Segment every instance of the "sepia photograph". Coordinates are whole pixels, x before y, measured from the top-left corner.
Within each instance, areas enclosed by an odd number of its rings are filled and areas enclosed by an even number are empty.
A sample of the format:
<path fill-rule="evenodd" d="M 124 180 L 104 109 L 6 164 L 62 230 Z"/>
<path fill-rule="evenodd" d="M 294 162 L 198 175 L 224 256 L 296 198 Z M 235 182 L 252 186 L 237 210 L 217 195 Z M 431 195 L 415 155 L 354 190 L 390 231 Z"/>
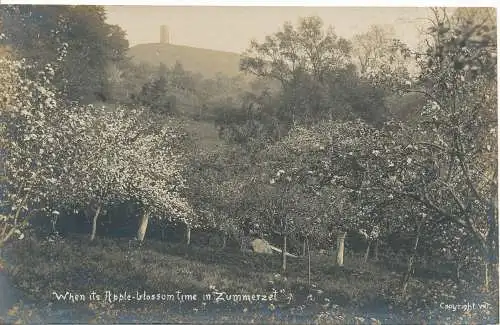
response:
<path fill-rule="evenodd" d="M 312 325 L 499 324 L 497 7 L 440 7 L 339 6 L 219 5 L 78 5 L 68 4 L 0 4 L 0 324 L 289 324 Z"/>

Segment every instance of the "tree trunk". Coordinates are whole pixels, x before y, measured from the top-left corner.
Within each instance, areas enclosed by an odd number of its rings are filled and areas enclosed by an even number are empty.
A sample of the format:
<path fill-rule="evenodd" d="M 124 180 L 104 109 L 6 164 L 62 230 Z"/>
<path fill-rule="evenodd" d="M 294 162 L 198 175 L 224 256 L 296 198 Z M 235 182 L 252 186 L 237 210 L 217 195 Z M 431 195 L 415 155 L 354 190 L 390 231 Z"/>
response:
<path fill-rule="evenodd" d="M 284 234 L 283 236 L 283 240 L 282 257 L 282 272 L 284 276 L 286 272 L 286 261 L 287 243 L 287 234 Z"/>
<path fill-rule="evenodd" d="M 336 261 L 336 265 L 341 266 L 343 266 L 344 262 L 344 243 L 347 232 L 344 232 L 337 237 L 337 244 Z"/>
<path fill-rule="evenodd" d="M 57 233 L 56 225 L 57 225 L 58 220 L 58 216 L 56 215 L 52 217 L 52 231 L 54 234 Z"/>
<path fill-rule="evenodd" d="M 416 257 L 420 233 L 420 228 L 418 227 L 416 236 L 413 247 L 412 252 L 408 260 L 408 263 L 406 272 L 403 278 L 402 289 L 403 294 L 407 293 L 406 292 L 409 281 L 414 270 L 414 262 Z"/>
<path fill-rule="evenodd" d="M 10 231 L 5 234 L 5 231 L 7 226 L 6 224 L 3 233 L 2 237 L 0 239 L 0 248 L 4 246 L 5 244 L 10 238 L 14 233 L 17 228 L 13 226 L 10 230 Z"/>
<path fill-rule="evenodd" d="M 302 252 L 302 256 L 306 256 L 306 245 L 307 239 L 304 239 L 303 243 Z"/>
<path fill-rule="evenodd" d="M 220 248 L 224 249 L 226 248 L 227 242 L 227 232 L 225 231 L 223 231 L 222 236 L 222 247 Z"/>
<path fill-rule="evenodd" d="M 498 262 L 498 205 L 498 186 L 496 181 L 491 182 L 491 192 L 489 209 L 488 214 L 488 223 L 489 225 L 486 237 L 483 243 L 484 259 L 484 269 L 485 273 L 484 284 L 485 289 L 488 293 L 490 285 L 490 277 L 495 276 L 498 278 L 498 268 L 495 266 Z M 497 178 L 497 169 L 494 173 L 494 178 Z"/>
<path fill-rule="evenodd" d="M 99 205 L 98 205 L 93 218 L 92 223 L 92 230 L 91 234 L 90 241 L 93 241 L 95 238 L 96 234 L 97 220 L 99 216 L 101 210 L 101 206 Z"/>
<path fill-rule="evenodd" d="M 374 259 L 377 260 L 378 260 L 379 244 L 379 239 L 376 239 L 375 244 L 374 255 L 375 253 Z"/>
<path fill-rule="evenodd" d="M 483 275 L 484 273 L 483 286 L 484 290 L 487 292 L 489 291 L 491 274 L 490 273 L 490 268 L 492 265 L 492 251 L 494 255 L 497 252 L 492 250 L 490 245 L 489 245 L 488 241 L 484 240 L 479 236 L 477 236 L 481 242 L 483 254 L 482 260 L 483 266 Z"/>
<path fill-rule="evenodd" d="M 149 211 L 145 211 L 142 216 L 140 222 L 139 228 L 137 233 L 137 237 L 138 241 L 143 241 L 146 233 L 149 219 L 150 215 Z"/>
<path fill-rule="evenodd" d="M 244 236 L 241 236 L 240 239 L 240 249 L 243 253 L 244 252 L 246 247 L 245 243 L 245 239 Z"/>
<path fill-rule="evenodd" d="M 22 208 L 27 199 L 26 195 L 20 206 L 17 210 L 14 216 L 14 225 L 11 225 L 11 229 L 7 232 L 7 229 L 9 225 L 6 220 L 0 237 L 0 247 L 4 246 L 6 242 L 10 239 L 11 235 L 12 237 L 17 228 L 16 226 L 18 218 L 19 218 Z M 26 215 L 23 223 L 27 222 L 28 220 Z"/>
<path fill-rule="evenodd" d="M 186 243 L 189 247 L 191 240 L 191 228 L 189 224 L 186 224 Z"/>
<path fill-rule="evenodd" d="M 365 254 L 364 258 L 364 262 L 365 264 L 367 263 L 370 251 L 371 244 L 371 240 L 369 240 L 368 243 Z"/>
<path fill-rule="evenodd" d="M 0 234 L 0 238 L 4 238 L 3 237 L 6 232 L 8 225 L 8 224 L 6 221 L 5 223 L 1 233 Z"/>
<path fill-rule="evenodd" d="M 309 243 L 309 241 L 306 237 L 307 250 L 308 258 L 308 284 L 310 287 L 311 283 L 311 255 Z"/>
<path fill-rule="evenodd" d="M 490 265 L 487 260 L 484 264 L 484 288 L 487 293 L 489 290 L 489 282 L 490 276 L 489 271 Z"/>
<path fill-rule="evenodd" d="M 496 278 L 498 282 L 499 277 L 498 270 L 498 263 L 497 263 L 494 262 L 489 264 L 491 273 L 490 275 L 493 280 L 493 282 Z M 494 288 L 496 284 L 494 282 L 493 284 Z"/>

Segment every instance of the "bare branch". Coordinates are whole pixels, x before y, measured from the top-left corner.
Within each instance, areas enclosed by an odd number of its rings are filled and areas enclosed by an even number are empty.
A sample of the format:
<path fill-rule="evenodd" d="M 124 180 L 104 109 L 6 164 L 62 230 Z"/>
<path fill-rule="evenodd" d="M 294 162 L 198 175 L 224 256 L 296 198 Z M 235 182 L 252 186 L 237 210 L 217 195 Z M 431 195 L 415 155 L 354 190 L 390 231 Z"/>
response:
<path fill-rule="evenodd" d="M 455 201 L 462 211 L 462 213 L 464 213 L 466 212 L 466 208 L 464 203 L 460 199 L 456 193 L 453 189 L 449 184 L 442 181 L 437 181 L 440 183 L 445 186 L 453 197 Z"/>
<path fill-rule="evenodd" d="M 466 179 L 467 184 L 475 197 L 480 201 L 484 203 L 486 202 L 479 193 L 476 188 L 474 184 L 470 175 L 470 173 L 465 161 L 464 156 L 463 149 L 463 145 L 457 141 L 458 150 L 459 149 L 461 149 L 457 153 L 457 157 L 459 158 L 460 166 L 463 172 Z"/>

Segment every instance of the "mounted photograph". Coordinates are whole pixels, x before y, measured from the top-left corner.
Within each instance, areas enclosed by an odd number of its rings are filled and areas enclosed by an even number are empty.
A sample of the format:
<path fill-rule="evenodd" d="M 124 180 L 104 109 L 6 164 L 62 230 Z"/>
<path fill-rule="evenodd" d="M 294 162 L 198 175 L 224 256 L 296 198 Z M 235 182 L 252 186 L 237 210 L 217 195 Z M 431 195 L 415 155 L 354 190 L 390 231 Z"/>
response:
<path fill-rule="evenodd" d="M 0 324 L 309 324 L 314 325 L 499 324 L 497 8 L 491 7 L 379 7 L 250 6 L 44 5 L 0 5 Z"/>

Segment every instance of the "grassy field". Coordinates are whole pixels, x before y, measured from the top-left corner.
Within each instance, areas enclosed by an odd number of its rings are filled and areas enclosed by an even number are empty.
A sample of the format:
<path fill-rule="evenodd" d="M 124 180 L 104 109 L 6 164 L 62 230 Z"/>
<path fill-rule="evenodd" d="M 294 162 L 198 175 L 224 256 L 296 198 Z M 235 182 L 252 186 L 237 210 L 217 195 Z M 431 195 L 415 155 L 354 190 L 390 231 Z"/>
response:
<path fill-rule="evenodd" d="M 218 132 L 212 122 L 202 121 L 186 120 L 183 125 L 185 129 L 195 142 L 198 147 L 208 151 L 210 150 L 214 150 L 219 147 L 224 145 L 225 143 L 219 136 Z"/>
<path fill-rule="evenodd" d="M 132 295 L 147 293 L 149 297 L 158 293 L 174 299 L 169 301 L 137 300 L 96 303 L 85 300 L 78 303 L 99 311 L 99 315 L 115 316 L 122 312 L 152 315 L 169 314 L 170 319 L 175 315 L 184 321 L 192 319 L 228 320 L 244 324 L 253 322 L 284 324 L 292 323 L 301 324 L 373 324 L 375 318 L 384 324 L 429 323 L 457 324 L 466 323 L 497 323 L 498 315 L 495 308 L 494 295 L 474 293 L 474 289 L 464 283 L 458 284 L 448 279 L 418 276 L 410 283 L 408 295 L 404 297 L 399 294 L 400 268 L 402 262 L 389 264 L 384 258 L 364 264 L 362 257 L 355 254 L 347 254 L 344 268 L 332 266 L 332 256 L 314 255 L 311 262 L 312 269 L 311 286 L 307 280 L 307 259 L 289 259 L 289 270 L 285 278 L 278 274 L 280 267 L 280 257 L 243 253 L 235 249 L 220 249 L 154 241 L 147 241 L 140 247 L 131 247 L 126 239 L 98 239 L 90 244 L 85 236 L 65 239 L 61 242 L 45 242 L 33 238 L 18 242 L 6 248 L 9 262 L 8 273 L 14 283 L 33 298 L 46 303 L 57 303 L 54 292 L 80 294 L 88 297 L 92 290 L 105 296 L 106 290 L 125 297 L 125 292 Z M 464 301 L 488 301 L 491 305 L 488 310 L 456 311 L 442 309 L 441 304 L 457 304 Z M 274 295 L 270 301 L 233 301 L 247 295 Z M 197 294 L 197 301 L 192 301 L 192 295 L 179 302 L 179 296 Z M 215 292 L 224 292 L 232 296 L 220 296 Z"/>

